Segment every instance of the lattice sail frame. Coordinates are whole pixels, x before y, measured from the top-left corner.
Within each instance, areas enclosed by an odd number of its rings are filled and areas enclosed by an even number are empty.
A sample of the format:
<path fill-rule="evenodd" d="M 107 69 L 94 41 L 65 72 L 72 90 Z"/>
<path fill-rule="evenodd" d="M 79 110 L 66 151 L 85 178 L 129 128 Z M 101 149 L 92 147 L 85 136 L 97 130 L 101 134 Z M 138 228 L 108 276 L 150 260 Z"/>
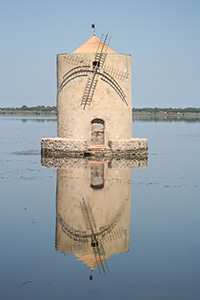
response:
<path fill-rule="evenodd" d="M 62 90 L 69 82 L 78 77 L 88 77 L 87 81 L 82 97 L 81 101 L 81 105 L 84 109 L 91 104 L 96 87 L 98 82 L 99 76 L 101 76 L 101 80 L 105 82 L 111 86 L 118 94 L 122 101 L 127 105 L 126 96 L 118 83 L 115 79 L 123 81 L 127 81 L 129 77 L 129 73 L 110 67 L 104 66 L 105 61 L 107 56 L 107 51 L 111 38 L 108 33 L 106 35 L 102 34 L 97 50 L 95 57 L 93 61 L 88 59 L 81 59 L 72 55 L 68 54 L 65 57 L 65 61 L 70 64 L 78 66 L 70 70 L 65 74 L 64 74 L 62 82 L 59 84 L 58 82 L 58 92 L 59 94 Z"/>

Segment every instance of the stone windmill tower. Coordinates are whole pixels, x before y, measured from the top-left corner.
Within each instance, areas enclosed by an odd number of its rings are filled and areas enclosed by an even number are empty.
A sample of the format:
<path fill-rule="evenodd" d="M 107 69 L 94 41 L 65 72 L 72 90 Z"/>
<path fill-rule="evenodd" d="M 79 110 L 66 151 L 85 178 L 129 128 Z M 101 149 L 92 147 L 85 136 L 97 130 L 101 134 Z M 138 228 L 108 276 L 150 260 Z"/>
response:
<path fill-rule="evenodd" d="M 101 39 L 97 39 L 95 32 L 90 39 L 71 54 L 59 54 L 57 57 L 57 80 L 58 84 L 57 93 L 57 111 L 58 115 L 57 132 L 58 138 L 48 138 L 42 139 L 42 152 L 43 156 L 61 155 L 74 156 L 85 156 L 100 155 L 108 157 L 117 156 L 123 156 L 147 155 L 147 139 L 132 139 L 132 106 L 131 83 L 131 56 L 117 53 L 109 47 L 110 38 L 108 34 L 102 35 Z"/>
<path fill-rule="evenodd" d="M 100 274 L 107 273 L 109 269 L 107 263 L 107 259 L 114 254 L 129 252 L 130 224 L 131 194 L 131 183 L 132 167 L 137 167 L 137 164 L 123 163 L 117 162 L 84 160 L 88 163 L 83 163 L 81 158 L 77 164 L 72 163 L 66 160 L 66 164 L 62 167 L 57 169 L 56 217 L 56 234 L 55 247 L 58 252 L 76 256 L 80 261 L 91 269 L 92 273 L 97 267 Z"/>

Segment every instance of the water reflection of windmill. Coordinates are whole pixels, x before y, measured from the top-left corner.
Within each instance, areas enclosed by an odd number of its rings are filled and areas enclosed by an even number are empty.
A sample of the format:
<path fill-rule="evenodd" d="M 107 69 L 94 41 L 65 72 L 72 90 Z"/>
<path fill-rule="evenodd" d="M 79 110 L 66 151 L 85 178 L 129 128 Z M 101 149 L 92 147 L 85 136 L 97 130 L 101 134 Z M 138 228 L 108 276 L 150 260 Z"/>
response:
<path fill-rule="evenodd" d="M 88 78 L 83 94 L 81 101 L 81 105 L 83 106 L 83 109 L 85 109 L 87 105 L 91 104 L 98 80 L 98 77 L 101 76 L 101 80 L 110 85 L 118 94 L 123 102 L 128 105 L 125 94 L 120 86 L 114 78 L 114 77 L 121 80 L 124 80 L 128 78 L 128 74 L 116 69 L 105 67 L 104 66 L 105 61 L 107 56 L 107 51 L 111 38 L 107 33 L 105 36 L 103 33 L 100 41 L 93 61 L 91 62 L 88 60 L 77 60 L 72 57 L 68 56 L 68 62 L 79 65 L 78 67 L 73 68 L 66 73 L 63 77 L 63 81 L 61 83 L 58 88 L 58 92 L 61 92 L 64 87 L 72 80 L 78 77 L 88 76 Z"/>
<path fill-rule="evenodd" d="M 106 274 L 106 270 L 109 271 L 106 259 L 110 257 L 110 253 L 106 252 L 104 245 L 111 243 L 114 241 L 118 243 L 120 241 L 124 241 L 126 245 L 128 241 L 128 228 L 119 227 L 118 224 L 123 215 L 126 205 L 122 201 L 122 203 L 115 215 L 111 218 L 109 223 L 105 225 L 100 227 L 96 224 L 95 217 L 92 211 L 91 206 L 89 202 L 86 203 L 84 197 L 80 203 L 80 209 L 83 220 L 86 230 L 81 230 L 76 228 L 69 224 L 62 218 L 60 214 L 57 214 L 57 220 L 61 226 L 62 230 L 66 237 L 70 238 L 73 244 L 73 246 L 68 243 L 68 245 L 60 245 L 64 249 L 59 252 L 67 253 L 72 252 L 75 254 L 80 248 L 82 255 L 76 254 L 77 257 L 90 267 L 93 275 L 94 267 L 98 267 L 99 272 L 101 275 L 101 269 L 105 275 Z M 56 238 L 56 244 L 57 250 L 59 250 L 60 244 Z M 89 249 L 90 255 L 89 260 L 87 255 L 83 255 L 83 253 L 87 253 Z M 92 251 L 92 257 L 91 253 L 90 248 Z M 89 277 L 92 279 L 92 276 Z M 57 225 L 58 228 L 58 222 Z"/>
<path fill-rule="evenodd" d="M 93 272 L 98 268 L 100 273 L 107 274 L 107 262 L 109 257 L 114 254 L 129 252 L 130 219 L 131 189 L 131 162 L 126 163 L 118 161 L 114 162 L 108 161 L 87 161 L 81 160 L 77 161 L 69 160 L 69 164 L 57 170 L 57 202 L 56 209 L 57 213 L 56 230 L 56 250 L 61 253 L 74 255 Z"/>

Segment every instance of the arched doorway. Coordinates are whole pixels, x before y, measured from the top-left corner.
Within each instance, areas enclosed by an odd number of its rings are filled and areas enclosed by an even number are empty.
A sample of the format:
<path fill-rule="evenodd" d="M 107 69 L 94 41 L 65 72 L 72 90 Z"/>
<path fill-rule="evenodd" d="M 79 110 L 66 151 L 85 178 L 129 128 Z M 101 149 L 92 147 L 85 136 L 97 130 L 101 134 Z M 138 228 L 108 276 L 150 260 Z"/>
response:
<path fill-rule="evenodd" d="M 91 164 L 91 187 L 94 189 L 102 189 L 104 186 L 104 164 L 102 163 L 94 163 L 96 164 Z"/>
<path fill-rule="evenodd" d="M 100 119 L 94 119 L 91 123 L 91 144 L 94 145 L 103 145 L 104 143 L 104 120 Z"/>

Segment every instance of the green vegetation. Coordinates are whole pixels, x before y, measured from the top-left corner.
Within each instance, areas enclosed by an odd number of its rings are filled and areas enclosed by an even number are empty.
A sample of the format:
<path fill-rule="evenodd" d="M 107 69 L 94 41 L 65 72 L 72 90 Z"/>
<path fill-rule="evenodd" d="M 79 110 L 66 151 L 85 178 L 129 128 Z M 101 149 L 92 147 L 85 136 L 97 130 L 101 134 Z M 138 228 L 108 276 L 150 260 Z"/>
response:
<path fill-rule="evenodd" d="M 46 108 L 43 104 L 43 106 L 39 105 L 34 107 L 29 107 L 25 105 L 22 105 L 24 106 L 13 108 L 15 107 L 9 108 L 0 108 L 0 111 L 37 111 L 48 112 L 57 111 L 57 110 L 56 106 L 46 106 Z"/>
<path fill-rule="evenodd" d="M 154 107 L 156 108 L 151 108 L 147 107 L 149 108 L 133 108 L 132 111 L 134 113 L 138 113 L 161 114 L 172 114 L 182 113 L 180 114 L 189 113 L 193 113 L 197 114 L 200 113 L 200 108 L 189 107 L 185 108 L 162 108 Z"/>
<path fill-rule="evenodd" d="M 141 120 L 150 121 L 185 121 L 189 122 L 193 121 L 198 122 L 200 121 L 200 108 L 189 107 L 187 108 L 160 108 L 154 107 L 156 108 L 133 108 L 132 111 L 133 120 L 137 120 L 137 119 Z"/>
<path fill-rule="evenodd" d="M 57 113 L 57 107 L 55 106 L 48 106 L 40 105 L 33 107 L 29 107 L 25 105 L 22 105 L 24 106 L 13 108 L 15 107 L 10 108 L 8 107 L 4 108 L 0 108 L 0 114 L 10 114 L 19 115 L 17 114 L 23 115 L 21 114 L 28 115 L 42 115 L 47 114 L 56 115 Z"/>
<path fill-rule="evenodd" d="M 176 118 L 200 118 L 200 108 L 189 107 L 187 108 L 157 108 L 159 107 L 152 108 L 148 107 L 146 108 L 134 108 L 132 109 L 133 117 L 136 118 L 146 118 L 151 117 L 155 118 L 156 117 L 168 119 L 173 117 Z M 48 106 L 40 105 L 33 107 L 29 107 L 25 105 L 22 105 L 24 106 L 14 108 L 14 107 L 10 108 L 8 107 L 0 108 L 0 114 L 3 115 L 56 115 L 57 113 L 57 107 L 55 106 Z"/>

